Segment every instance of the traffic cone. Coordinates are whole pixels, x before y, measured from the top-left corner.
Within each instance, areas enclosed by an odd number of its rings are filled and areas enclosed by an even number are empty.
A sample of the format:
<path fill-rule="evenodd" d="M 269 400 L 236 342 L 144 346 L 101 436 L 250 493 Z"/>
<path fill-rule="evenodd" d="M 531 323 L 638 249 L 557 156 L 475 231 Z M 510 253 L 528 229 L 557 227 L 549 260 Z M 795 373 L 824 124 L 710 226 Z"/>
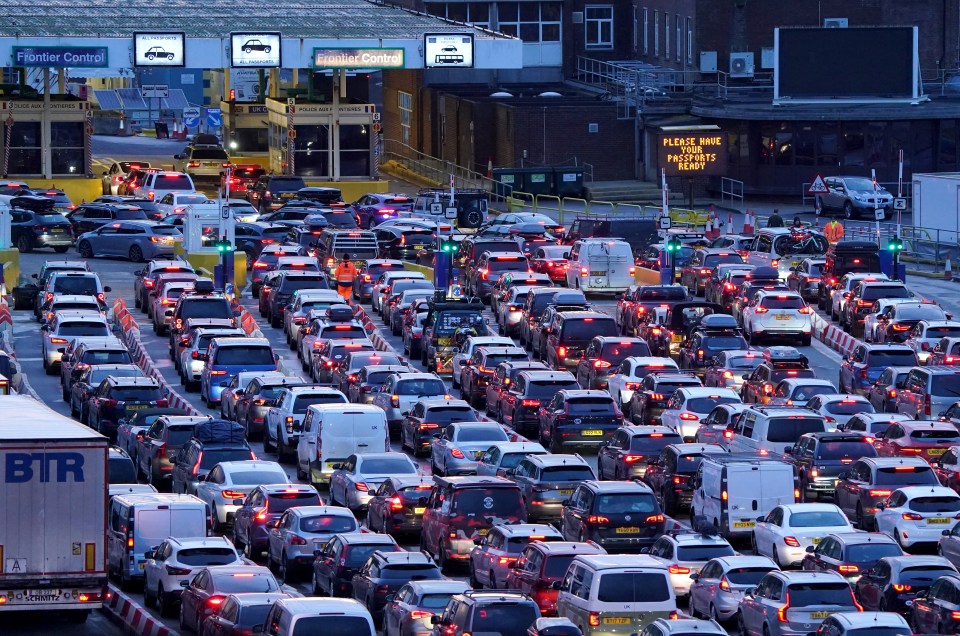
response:
<path fill-rule="evenodd" d="M 492 157 L 488 157 L 487 171 L 486 176 L 489 180 L 493 178 L 493 170 Z"/>
<path fill-rule="evenodd" d="M 952 273 L 951 260 L 948 258 L 945 263 L 944 276 L 945 280 L 952 280 Z"/>
<path fill-rule="evenodd" d="M 728 220 L 726 226 L 726 234 L 733 234 L 733 212 L 728 212 Z"/>
<path fill-rule="evenodd" d="M 754 232 L 754 216 L 752 211 L 748 210 L 745 213 L 744 221 L 743 225 L 742 234 L 747 235 L 752 235 Z"/>
<path fill-rule="evenodd" d="M 712 220 L 708 218 L 705 225 L 705 231 L 704 235 L 707 240 L 712 240 L 713 229 L 713 225 Z"/>

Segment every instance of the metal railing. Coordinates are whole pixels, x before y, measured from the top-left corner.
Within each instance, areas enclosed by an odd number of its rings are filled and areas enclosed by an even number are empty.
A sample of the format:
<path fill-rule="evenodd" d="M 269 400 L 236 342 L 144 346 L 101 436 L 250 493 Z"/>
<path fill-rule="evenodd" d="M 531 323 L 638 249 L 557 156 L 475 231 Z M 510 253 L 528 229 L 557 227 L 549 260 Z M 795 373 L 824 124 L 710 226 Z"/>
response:
<path fill-rule="evenodd" d="M 726 205 L 728 199 L 732 208 L 735 204 L 742 211 L 744 203 L 744 183 L 743 181 L 721 176 L 721 200 L 722 204 Z"/>
<path fill-rule="evenodd" d="M 568 216 L 610 219 L 643 219 L 656 220 L 662 215 L 662 206 L 611 202 L 571 197 L 560 197 L 553 195 L 537 195 L 515 191 L 507 200 L 508 207 L 511 212 L 531 212 L 555 216 L 561 225 L 570 220 Z M 669 210 L 672 226 L 700 227 L 705 225 L 708 212 L 701 210 L 691 210 L 671 207 Z"/>
<path fill-rule="evenodd" d="M 807 191 L 812 182 L 804 182 L 801 186 L 801 200 L 803 204 L 814 204 L 816 200 L 817 195 L 808 193 Z M 908 210 L 912 209 L 912 182 L 908 180 L 904 180 L 902 184 L 903 190 L 903 196 L 906 200 Z M 898 182 L 879 182 L 878 180 L 877 184 L 896 196 L 898 188 Z"/>

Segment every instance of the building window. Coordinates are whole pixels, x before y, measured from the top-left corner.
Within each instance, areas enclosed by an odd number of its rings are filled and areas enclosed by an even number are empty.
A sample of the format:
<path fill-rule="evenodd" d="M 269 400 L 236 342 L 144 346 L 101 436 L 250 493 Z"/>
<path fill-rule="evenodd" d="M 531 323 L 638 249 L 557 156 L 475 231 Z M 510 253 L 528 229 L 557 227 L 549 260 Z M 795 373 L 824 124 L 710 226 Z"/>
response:
<path fill-rule="evenodd" d="M 483 28 L 490 28 L 490 9 L 491 3 L 461 3 L 426 3 L 426 11 L 430 14 Z"/>
<path fill-rule="evenodd" d="M 585 32 L 585 48 L 590 49 L 613 49 L 613 7 L 609 5 L 587 5 L 584 12 Z"/>
<path fill-rule="evenodd" d="M 413 105 L 413 98 L 412 94 L 398 91 L 398 108 L 400 112 L 401 122 L 401 140 L 404 145 L 410 145 L 410 133 L 412 121 Z"/>
<path fill-rule="evenodd" d="M 686 38 L 687 59 L 687 65 L 693 65 L 693 37 L 692 18 L 687 16 L 686 20 L 687 40 Z"/>
<path fill-rule="evenodd" d="M 9 173 L 18 175 L 35 174 L 41 174 L 43 170 L 41 152 L 42 144 L 41 139 L 42 135 L 40 122 L 14 121 L 10 137 L 10 145 L 11 149 L 9 167 Z"/>
<path fill-rule="evenodd" d="M 654 36 L 654 45 L 653 56 L 658 57 L 660 53 L 660 16 L 658 10 L 654 10 L 654 26 L 653 30 Z"/>
<path fill-rule="evenodd" d="M 635 52 L 638 50 L 639 30 L 638 18 L 637 13 L 637 8 L 635 5 L 633 8 L 633 49 Z"/>
<path fill-rule="evenodd" d="M 77 175 L 85 173 L 84 166 L 85 157 L 84 140 L 84 122 L 54 122 L 50 123 L 51 131 L 51 174 L 70 174 Z"/>
<path fill-rule="evenodd" d="M 647 55 L 649 51 L 649 17 L 648 8 L 644 7 L 643 10 L 643 54 Z"/>
<path fill-rule="evenodd" d="M 670 16 L 665 11 L 664 18 L 664 58 L 669 60 L 670 56 L 670 46 L 671 42 L 670 37 Z"/>
<path fill-rule="evenodd" d="M 562 3 L 554 2 L 506 2 L 497 4 L 497 30 L 503 33 L 517 37 L 526 43 L 557 42 L 561 40 L 561 25 Z"/>
<path fill-rule="evenodd" d="M 676 47 L 675 60 L 678 63 L 682 61 L 682 23 L 680 15 L 675 15 L 675 31 L 676 35 L 675 46 Z"/>

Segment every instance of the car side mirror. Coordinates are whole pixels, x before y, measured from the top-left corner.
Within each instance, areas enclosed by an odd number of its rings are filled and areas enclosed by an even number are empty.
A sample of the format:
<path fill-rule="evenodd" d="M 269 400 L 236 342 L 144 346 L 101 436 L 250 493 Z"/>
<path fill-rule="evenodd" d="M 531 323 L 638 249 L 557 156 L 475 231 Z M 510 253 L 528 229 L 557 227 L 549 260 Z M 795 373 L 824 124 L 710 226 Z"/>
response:
<path fill-rule="evenodd" d="M 766 517 L 760 516 L 756 518 L 757 523 L 758 522 L 764 522 L 765 518 Z"/>
<path fill-rule="evenodd" d="M 45 324 L 41 326 L 40 330 L 46 332 L 47 332 L 50 330 L 50 326 L 47 324 Z"/>
<path fill-rule="evenodd" d="M 815 546 L 813 545 L 808 545 L 807 547 L 806 545 L 805 551 L 808 553 L 813 553 L 815 550 Z"/>
<path fill-rule="evenodd" d="M 245 390 L 243 389 L 234 389 L 233 393 L 235 397 L 241 397 L 245 395 Z"/>
<path fill-rule="evenodd" d="M 745 591 L 745 596 L 749 596 L 751 597 L 755 596 L 756 592 L 756 587 L 752 587 Z"/>
<path fill-rule="evenodd" d="M 885 503 L 881 502 L 878 502 L 876 506 L 878 510 L 884 510 L 886 507 Z"/>
<path fill-rule="evenodd" d="M 440 618 L 439 616 L 434 614 L 430 617 L 430 621 L 431 625 L 436 625 L 440 624 Z"/>
<path fill-rule="evenodd" d="M 562 582 L 558 580 L 559 581 L 554 581 L 551 585 L 551 589 L 556 590 L 560 590 Z"/>
<path fill-rule="evenodd" d="M 571 502 L 571 499 L 567 498 L 569 499 L 565 499 L 560 503 L 565 506 L 569 506 Z"/>
<path fill-rule="evenodd" d="M 156 555 L 156 551 L 152 549 L 147 551 L 143 555 L 145 559 L 155 559 Z"/>
<path fill-rule="evenodd" d="M 650 552 L 650 548 L 648 547 L 642 547 L 640 551 L 641 554 L 649 554 Z"/>
<path fill-rule="evenodd" d="M 478 546 L 482 544 L 484 537 L 482 536 L 478 536 L 473 539 L 474 544 Z"/>
<path fill-rule="evenodd" d="M 201 482 L 202 482 L 206 481 L 207 477 L 207 475 L 205 474 L 201 474 L 197 476 L 197 480 Z"/>
<path fill-rule="evenodd" d="M 791 455 L 793 455 L 794 452 L 792 447 L 787 446 L 787 447 L 784 448 L 784 454 Z"/>
<path fill-rule="evenodd" d="M 36 279 L 38 279 L 38 274 L 34 273 L 35 274 L 31 274 L 31 278 Z"/>
<path fill-rule="evenodd" d="M 233 317 L 237 318 L 241 317 L 242 313 L 239 309 L 237 309 L 232 312 Z"/>
<path fill-rule="evenodd" d="M 392 594 L 387 594 L 384 598 L 385 602 L 389 603 L 394 601 L 396 594 L 394 593 L 390 593 Z"/>
<path fill-rule="evenodd" d="M 951 531 L 949 530 L 944 530 L 941 532 L 942 536 L 950 536 Z"/>
<path fill-rule="evenodd" d="M 189 581 L 185 580 L 181 580 L 179 583 L 180 587 L 185 588 L 189 586 Z"/>
<path fill-rule="evenodd" d="M 106 293 L 112 292 L 112 288 L 110 286 L 106 286 L 104 287 L 103 288 L 103 292 Z"/>
<path fill-rule="evenodd" d="M 848 472 L 842 472 L 838 474 L 838 479 L 841 480 L 845 480 L 848 478 L 849 474 Z"/>
<path fill-rule="evenodd" d="M 133 274 L 136 276 L 144 276 L 145 272 L 145 271 L 141 269 L 142 270 L 138 270 Z"/>
<path fill-rule="evenodd" d="M 694 572 L 690 573 L 689 578 L 694 581 L 697 581 L 699 578 L 699 573 L 697 572 Z"/>

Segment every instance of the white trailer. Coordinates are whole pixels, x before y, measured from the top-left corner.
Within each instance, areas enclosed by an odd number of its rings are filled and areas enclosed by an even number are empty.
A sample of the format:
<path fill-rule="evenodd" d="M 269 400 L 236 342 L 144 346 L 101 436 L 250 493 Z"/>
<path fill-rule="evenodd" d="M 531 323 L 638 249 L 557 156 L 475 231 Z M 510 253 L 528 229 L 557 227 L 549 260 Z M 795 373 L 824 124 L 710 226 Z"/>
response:
<path fill-rule="evenodd" d="M 75 622 L 83 622 L 91 610 L 102 606 L 107 590 L 106 552 L 107 438 L 27 396 L 0 396 L 0 509 L 3 513 L 0 523 L 0 611 L 66 611 Z"/>
<path fill-rule="evenodd" d="M 924 230 L 929 236 L 929 241 L 938 241 L 943 244 L 957 245 L 960 237 L 960 173 L 919 173 L 913 175 L 912 186 L 913 225 Z"/>

